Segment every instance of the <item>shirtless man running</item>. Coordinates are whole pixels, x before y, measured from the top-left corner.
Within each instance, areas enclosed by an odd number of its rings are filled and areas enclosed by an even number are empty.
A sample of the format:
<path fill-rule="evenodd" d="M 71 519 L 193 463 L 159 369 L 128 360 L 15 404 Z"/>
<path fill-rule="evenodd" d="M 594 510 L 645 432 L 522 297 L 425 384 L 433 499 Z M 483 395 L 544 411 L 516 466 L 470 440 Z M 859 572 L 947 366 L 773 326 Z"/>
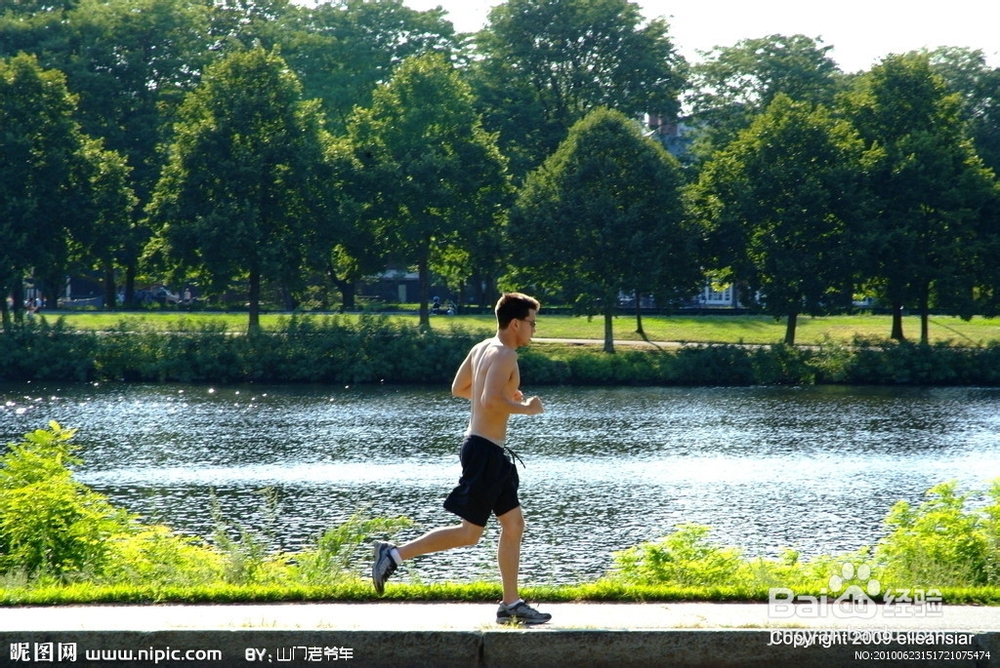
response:
<path fill-rule="evenodd" d="M 490 514 L 495 514 L 501 526 L 497 555 L 504 595 L 497 613 L 497 623 L 541 624 L 550 620 L 552 615 L 539 612 L 525 603 L 518 595 L 518 578 L 521 542 L 525 524 L 517 495 L 519 480 L 516 467 L 505 443 L 508 420 L 511 414 L 538 414 L 544 411 L 539 397 L 524 397 L 520 389 L 517 348 L 530 344 L 540 303 L 533 298 L 519 293 L 506 293 L 496 304 L 497 334 L 474 346 L 460 366 L 452 383 L 452 394 L 471 401 L 471 417 L 461 450 L 462 474 L 458 485 L 445 500 L 443 507 L 461 517 L 461 524 L 433 530 L 414 540 L 399 546 L 379 541 L 374 544 L 373 582 L 377 593 L 383 593 L 385 582 L 403 561 L 422 555 L 477 543 L 482 536 Z"/>

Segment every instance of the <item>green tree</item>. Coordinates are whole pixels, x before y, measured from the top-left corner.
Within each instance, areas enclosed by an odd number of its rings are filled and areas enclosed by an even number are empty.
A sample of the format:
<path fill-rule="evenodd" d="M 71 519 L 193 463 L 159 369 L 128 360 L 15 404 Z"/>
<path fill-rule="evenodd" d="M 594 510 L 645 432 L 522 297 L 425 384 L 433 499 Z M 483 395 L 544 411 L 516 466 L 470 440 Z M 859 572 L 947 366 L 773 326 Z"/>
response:
<path fill-rule="evenodd" d="M 934 73 L 942 77 L 948 90 L 959 95 L 962 103 L 962 117 L 976 153 L 995 176 L 1000 170 L 1000 68 L 989 68 L 982 50 L 954 47 L 941 47 L 930 51 L 920 51 L 916 55 L 927 55 Z M 974 314 L 993 316 L 1000 312 L 1000 275 L 995 261 L 1000 243 L 1000 207 L 995 194 L 981 210 L 961 256 L 956 258 L 956 267 L 934 283 L 934 299 L 938 309 L 968 317 Z"/>
<path fill-rule="evenodd" d="M 471 90 L 452 65 L 441 56 L 430 54 L 409 59 L 395 71 L 393 77 L 374 92 L 371 108 L 358 109 L 348 127 L 360 167 L 366 203 L 365 216 L 373 225 L 386 253 L 391 252 L 418 269 L 420 288 L 420 323 L 429 327 L 429 290 L 431 269 L 451 250 L 465 248 L 484 223 L 490 223 L 502 214 L 509 187 L 505 161 L 492 137 L 483 130 L 474 111 Z"/>
<path fill-rule="evenodd" d="M 748 302 L 759 302 L 767 314 L 787 318 L 785 344 L 794 345 L 797 319 L 800 314 L 821 315 L 850 305 L 856 260 L 854 238 L 862 203 L 860 195 L 862 144 L 848 122 L 834 119 L 826 109 L 778 95 L 764 113 L 704 165 L 698 183 L 692 189 L 698 208 L 712 231 L 710 238 L 729 280 L 744 281 L 749 288 Z"/>
<path fill-rule="evenodd" d="M 644 283 L 662 288 L 691 288 L 698 283 L 697 230 L 687 224 L 680 196 L 681 174 L 679 164 L 658 143 L 641 135 L 639 125 L 615 110 L 597 109 L 577 123 L 555 153 L 529 175 L 510 214 L 508 233 L 514 262 L 523 269 L 525 279 L 551 293 L 556 291 L 585 310 L 597 309 L 604 316 L 605 332 L 604 351 L 614 353 L 613 320 L 620 294 L 633 292 Z"/>
<path fill-rule="evenodd" d="M 696 154 L 706 160 L 714 150 L 723 148 L 768 107 L 778 94 L 782 94 L 797 100 L 821 104 L 831 104 L 841 78 L 840 70 L 828 54 L 832 46 L 823 46 L 821 40 L 799 34 L 790 36 L 775 34 L 759 38 L 741 40 L 732 46 L 717 46 L 706 54 L 704 60 L 691 68 L 691 80 L 688 101 L 695 124 L 702 129 L 695 145 Z"/>
<path fill-rule="evenodd" d="M 870 254 L 868 265 L 873 284 L 893 310 L 891 338 L 903 341 L 902 309 L 915 308 L 921 316 L 921 341 L 928 341 L 928 318 L 935 287 L 963 281 L 961 274 L 976 265 L 970 258 L 978 251 L 975 238 L 978 222 L 993 195 L 993 177 L 976 156 L 962 119 L 961 96 L 949 92 L 942 78 L 932 72 L 927 55 L 891 56 L 859 79 L 844 101 L 845 108 L 866 145 L 867 183 L 874 206 L 863 244 Z"/>
<path fill-rule="evenodd" d="M 618 110 L 633 118 L 649 112 L 670 119 L 679 112 L 678 96 L 683 85 L 686 65 L 668 36 L 668 24 L 660 19 L 644 22 L 637 4 L 623 0 L 508 0 L 490 11 L 488 26 L 474 37 L 477 57 L 473 64 L 473 82 L 487 129 L 500 133 L 501 147 L 511 159 L 513 173 L 520 178 L 543 161 L 564 140 L 571 126 L 592 110 L 601 106 Z"/>
<path fill-rule="evenodd" d="M 0 286 L 5 294 L 14 294 L 15 317 L 19 317 L 22 304 L 22 280 L 30 271 L 46 280 L 48 297 L 54 300 L 56 287 L 65 271 L 72 235 L 77 235 L 94 222 L 90 215 L 96 198 L 88 174 L 111 156 L 92 145 L 73 118 L 75 100 L 67 90 L 64 76 L 57 71 L 43 70 L 35 57 L 23 54 L 8 60 L 0 60 L 0 153 L 0 251 Z M 5 331 L 12 325 L 5 298 L 0 304 Z"/>
<path fill-rule="evenodd" d="M 141 251 L 151 232 L 141 224 L 141 207 L 147 204 L 162 167 L 162 156 L 157 147 L 167 141 L 172 115 L 184 94 L 196 84 L 206 63 L 217 57 L 212 47 L 215 38 L 210 32 L 212 6 L 208 1 L 191 3 L 177 0 L 81 0 L 66 11 L 46 11 L 31 15 L 8 13 L 0 17 L 0 50 L 21 50 L 35 54 L 43 66 L 65 72 L 68 87 L 78 96 L 77 116 L 86 134 L 103 139 L 105 147 L 127 157 L 129 186 L 141 202 L 129 227 L 103 238 L 113 247 L 101 250 L 102 257 L 113 257 L 115 264 L 125 270 L 126 301 L 131 299 Z M 106 290 L 106 306 L 113 306 L 114 288 Z"/>
<path fill-rule="evenodd" d="M 439 8 L 422 12 L 407 8 L 401 0 L 331 0 L 311 6 L 292 5 L 280 18 L 274 31 L 274 42 L 281 45 L 282 56 L 297 73 L 303 85 L 305 97 L 322 99 L 329 130 L 338 134 L 343 133 L 353 107 L 370 107 L 372 94 L 380 82 L 388 81 L 395 67 L 407 58 L 431 52 L 447 52 L 457 48 L 452 25 L 444 19 L 444 10 Z"/>
<path fill-rule="evenodd" d="M 123 240 L 128 238 L 133 229 L 133 217 L 138 201 L 130 187 L 129 174 L 130 170 L 124 157 L 116 152 L 105 150 L 101 140 L 88 139 L 83 148 L 85 157 L 82 178 L 89 197 L 85 204 L 85 214 L 89 224 L 82 229 L 74 229 L 75 245 L 78 255 L 77 262 L 87 269 L 97 268 L 104 276 L 104 303 L 108 308 L 116 303 L 115 267 L 125 263 L 129 260 Z"/>
<path fill-rule="evenodd" d="M 321 225 L 330 221 L 323 133 L 316 102 L 302 102 L 298 80 L 278 55 L 259 48 L 233 54 L 206 70 L 203 82 L 183 103 L 168 163 L 154 195 L 150 216 L 162 227 L 156 250 L 178 265 L 197 269 L 217 291 L 230 286 L 234 280 L 248 281 L 249 330 L 259 329 L 261 279 L 269 278 L 291 287 L 300 279 L 308 248 L 316 243 Z"/>
<path fill-rule="evenodd" d="M 946 85 L 950 91 L 961 95 L 963 112 L 977 154 L 995 174 L 1000 173 L 1000 68 L 992 68 L 987 65 L 983 51 L 954 47 L 942 47 L 928 53 L 933 71 L 944 79 Z"/>

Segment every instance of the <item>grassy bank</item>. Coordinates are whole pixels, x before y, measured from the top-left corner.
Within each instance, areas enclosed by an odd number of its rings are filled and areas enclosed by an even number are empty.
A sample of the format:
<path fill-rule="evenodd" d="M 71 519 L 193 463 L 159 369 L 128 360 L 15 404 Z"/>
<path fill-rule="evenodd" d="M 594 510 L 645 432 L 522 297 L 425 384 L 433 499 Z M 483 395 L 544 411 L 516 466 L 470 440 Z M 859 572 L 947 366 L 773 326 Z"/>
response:
<path fill-rule="evenodd" d="M 782 343 L 785 333 L 785 322 L 768 316 L 715 314 L 711 315 L 643 316 L 643 329 L 648 340 L 688 343 L 707 343 L 768 345 Z M 88 331 L 115 331 L 125 326 L 132 329 L 150 328 L 161 331 L 185 331 L 205 327 L 242 333 L 246 327 L 246 313 L 191 312 L 127 313 L 66 312 L 49 314 L 48 319 L 64 318 L 69 329 Z M 856 338 L 887 339 L 892 323 L 887 315 L 858 314 L 800 319 L 797 329 L 797 345 L 848 344 Z M 929 338 L 931 344 L 982 345 L 1000 341 L 1000 319 L 974 318 L 966 322 L 958 317 L 936 316 L 929 320 Z M 543 307 L 536 336 L 546 338 L 603 340 L 603 319 L 546 314 Z M 495 328 L 495 321 L 490 314 L 479 315 L 435 316 L 431 318 L 432 329 L 440 334 L 456 329 L 488 336 Z M 636 317 L 623 315 L 615 319 L 615 338 L 624 341 L 639 341 L 644 338 L 636 334 Z M 289 314 L 262 314 L 260 323 L 266 331 L 280 331 L 289 321 Z M 919 339 L 920 321 L 916 316 L 903 317 L 904 333 L 911 339 Z M 389 322 L 402 327 L 414 326 L 418 319 L 414 313 L 387 315 Z M 305 321 L 322 322 L 330 316 L 305 314 L 296 316 Z M 364 316 L 358 314 L 338 315 L 346 323 L 356 322 Z"/>
<path fill-rule="evenodd" d="M 268 322 L 265 331 L 249 336 L 212 317 L 196 320 L 181 319 L 121 320 L 112 328 L 85 329 L 76 319 L 39 320 L 0 337 L 0 379 L 11 381 L 92 381 L 229 383 L 394 383 L 447 384 L 471 345 L 487 333 L 485 317 L 465 321 L 475 326 L 460 327 L 462 320 L 443 317 L 430 332 L 421 330 L 411 316 L 290 316 Z M 829 340 L 813 346 L 745 345 L 730 343 L 700 343 L 677 347 L 622 347 L 612 356 L 593 346 L 539 342 L 521 353 L 522 376 L 532 385 L 773 385 L 777 384 L 1000 385 L 1000 340 L 956 346 L 953 340 L 924 345 L 855 336 L 846 342 Z M 552 318 L 552 329 L 562 327 L 566 338 L 578 338 L 585 319 Z M 706 317 L 718 336 L 727 324 Z"/>

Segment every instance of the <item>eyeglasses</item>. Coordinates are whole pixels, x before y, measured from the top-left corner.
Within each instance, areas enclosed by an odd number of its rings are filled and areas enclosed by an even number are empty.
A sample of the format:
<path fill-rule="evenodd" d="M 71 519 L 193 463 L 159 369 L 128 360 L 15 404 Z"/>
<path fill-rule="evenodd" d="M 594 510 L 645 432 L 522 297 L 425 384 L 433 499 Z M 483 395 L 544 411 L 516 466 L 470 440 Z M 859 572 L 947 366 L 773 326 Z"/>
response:
<path fill-rule="evenodd" d="M 536 325 L 536 320 L 530 320 L 526 318 L 521 319 L 525 322 L 529 323 L 532 329 L 536 329 L 537 323 Z"/>

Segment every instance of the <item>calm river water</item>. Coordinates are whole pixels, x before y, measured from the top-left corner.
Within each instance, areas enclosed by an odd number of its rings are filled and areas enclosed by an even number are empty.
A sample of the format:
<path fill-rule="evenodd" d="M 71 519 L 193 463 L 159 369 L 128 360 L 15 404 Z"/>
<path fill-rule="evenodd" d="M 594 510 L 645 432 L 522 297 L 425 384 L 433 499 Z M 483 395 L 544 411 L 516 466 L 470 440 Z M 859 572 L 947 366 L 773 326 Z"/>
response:
<path fill-rule="evenodd" d="M 529 525 L 521 562 L 527 584 L 569 583 L 596 578 L 610 566 L 612 552 L 663 536 L 682 523 L 709 524 L 717 542 L 743 548 L 748 555 L 776 556 L 789 547 L 807 555 L 839 553 L 875 543 L 883 533 L 881 522 L 896 500 L 919 502 L 925 490 L 938 482 L 958 478 L 966 488 L 983 488 L 1000 473 L 1000 389 L 934 388 L 540 388 L 547 411 L 541 416 L 512 418 L 509 443 L 523 458 L 521 498 Z M 320 532 L 363 508 L 382 516 L 408 515 L 420 524 L 403 538 L 455 520 L 440 504 L 459 476 L 457 450 L 467 417 L 467 402 L 451 397 L 446 388 L 374 387 L 129 385 L 25 385 L 0 385 L 0 435 L 5 443 L 52 420 L 77 429 L 84 460 L 77 477 L 128 510 L 188 533 L 209 536 L 212 530 L 210 497 L 214 491 L 226 516 L 255 530 L 266 526 L 260 490 L 274 489 L 280 500 L 275 539 L 286 549 L 299 549 Z M 428 582 L 496 577 L 493 559 L 497 530 L 493 521 L 482 544 L 412 561 L 399 573 Z"/>

